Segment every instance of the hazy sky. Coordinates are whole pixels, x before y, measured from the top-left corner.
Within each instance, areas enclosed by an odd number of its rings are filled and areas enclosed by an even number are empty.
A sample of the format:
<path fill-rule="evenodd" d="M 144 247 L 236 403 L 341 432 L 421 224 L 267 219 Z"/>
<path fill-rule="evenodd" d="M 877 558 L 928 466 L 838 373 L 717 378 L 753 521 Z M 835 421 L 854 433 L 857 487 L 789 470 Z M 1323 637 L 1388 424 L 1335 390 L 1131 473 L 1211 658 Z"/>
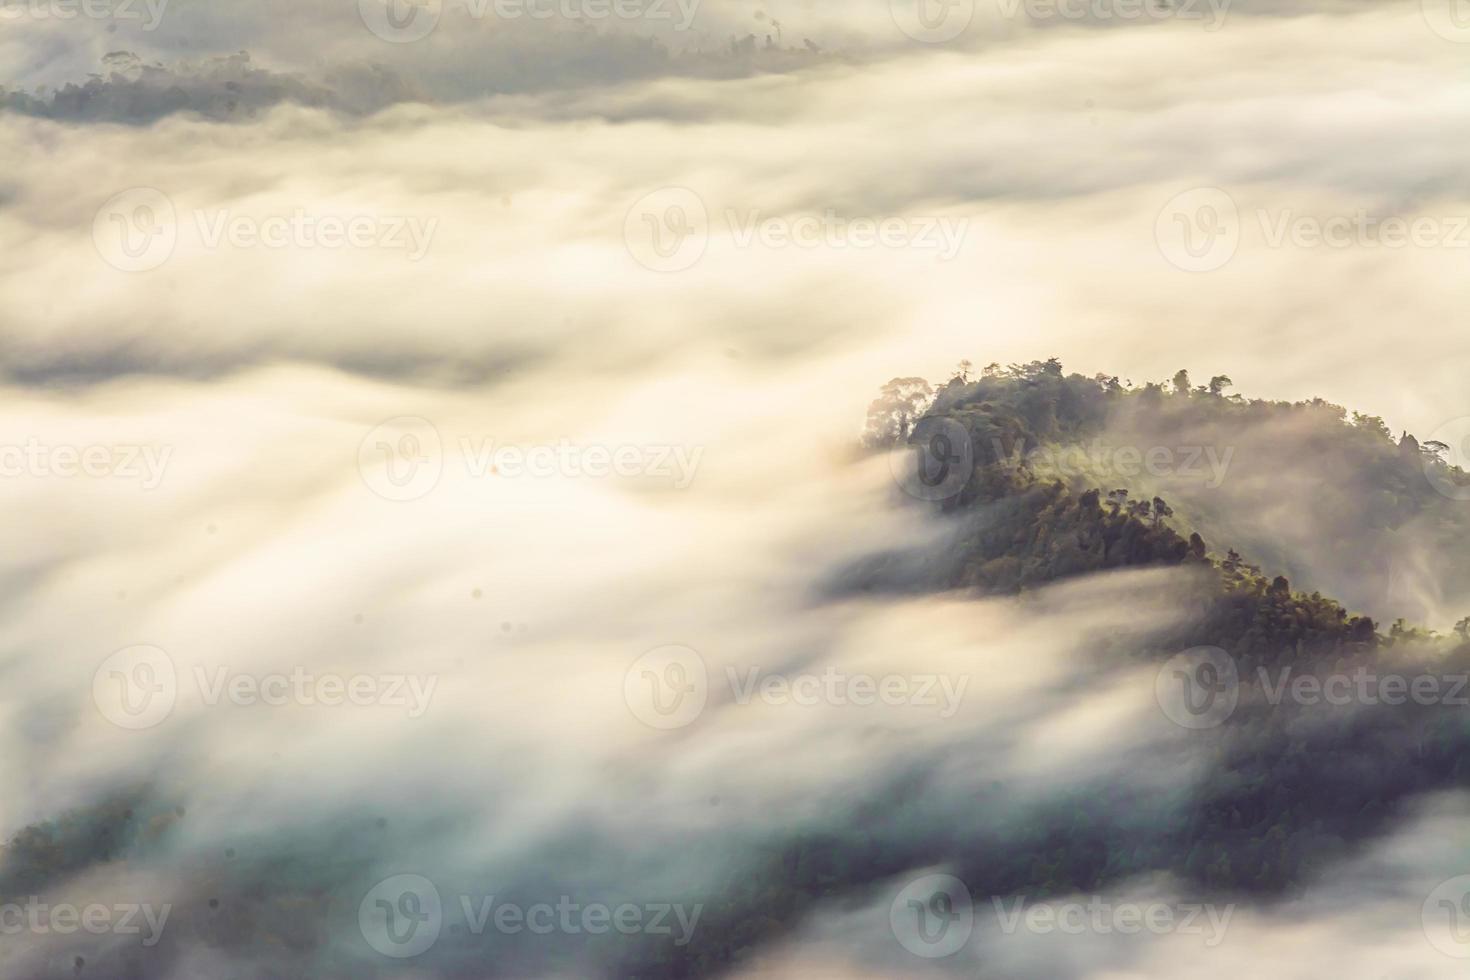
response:
<path fill-rule="evenodd" d="M 1319 12 L 1251 3 L 1130 23 L 1058 13 L 979 0 L 965 33 L 942 45 L 905 36 L 911 10 L 863 0 L 834 15 L 809 4 L 700 3 L 687 29 L 671 0 L 636 18 L 565 18 L 579 0 L 542 0 L 552 19 L 446 3 L 423 40 L 392 44 L 364 26 L 376 16 L 345 3 L 171 4 L 151 32 L 142 5 L 99 20 L 43 18 L 15 0 L 0 59 L 18 88 L 85 81 L 109 51 L 139 55 L 86 97 L 27 106 L 88 123 L 63 127 L 18 114 L 5 117 L 4 292 L 10 369 L 30 381 L 78 372 L 92 381 L 131 371 L 198 376 L 281 360 L 405 375 L 478 373 L 549 354 L 613 371 L 625 358 L 643 368 L 699 350 L 852 363 L 849 405 L 893 373 L 941 374 L 963 356 L 979 363 L 1058 355 L 1073 369 L 1155 379 L 1182 367 L 1229 374 L 1254 395 L 1327 397 L 1425 433 L 1464 413 L 1458 371 L 1467 246 L 1463 38 L 1417 3 L 1331 6 Z M 92 220 L 110 197 L 137 187 L 156 188 L 174 208 L 177 241 L 166 264 L 139 274 L 99 265 Z M 307 231 L 272 249 L 221 236 L 220 216 L 252 226 L 299 213 L 308 221 L 363 219 L 362 248 L 323 246 Z M 676 273 L 651 271 L 636 260 L 686 191 L 706 218 Z M 1187 226 L 1201 249 L 1222 200 L 1236 210 L 1205 263 L 1169 259 Z M 165 111 L 182 104 L 239 121 L 228 127 Z M 755 51 L 730 53 L 730 37 L 758 31 Z M 776 20 L 788 52 L 761 50 Z M 393 227 L 416 221 L 423 247 Z M 293 97 L 348 114 L 276 103 Z"/>

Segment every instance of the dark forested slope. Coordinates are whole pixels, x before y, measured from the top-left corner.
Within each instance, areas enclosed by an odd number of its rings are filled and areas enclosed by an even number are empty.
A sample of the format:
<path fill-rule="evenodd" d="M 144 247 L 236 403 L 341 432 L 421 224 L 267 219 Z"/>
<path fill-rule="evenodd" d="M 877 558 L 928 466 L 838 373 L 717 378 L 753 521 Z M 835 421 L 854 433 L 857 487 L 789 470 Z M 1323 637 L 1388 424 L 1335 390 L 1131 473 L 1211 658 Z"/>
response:
<path fill-rule="evenodd" d="M 1169 383 L 1135 387 L 1114 377 L 1068 375 L 1056 359 L 1003 368 L 993 364 L 972 381 L 967 369 L 935 390 L 919 379 L 895 379 L 870 407 L 866 441 L 875 448 L 910 444 L 917 455 L 920 495 L 961 519 L 945 584 L 1008 594 L 1071 576 L 1114 568 L 1186 563 L 1216 571 L 1223 592 L 1293 607 L 1293 616 L 1352 641 L 1371 642 L 1372 627 L 1321 594 L 1387 623 L 1398 619 L 1449 628 L 1470 608 L 1470 501 L 1470 475 L 1446 462 L 1447 445 L 1405 434 L 1395 441 L 1382 421 L 1322 401 L 1274 402 L 1229 395 L 1230 379 L 1220 375 L 1195 388 L 1183 370 Z M 924 471 L 943 482 L 926 494 Z"/>

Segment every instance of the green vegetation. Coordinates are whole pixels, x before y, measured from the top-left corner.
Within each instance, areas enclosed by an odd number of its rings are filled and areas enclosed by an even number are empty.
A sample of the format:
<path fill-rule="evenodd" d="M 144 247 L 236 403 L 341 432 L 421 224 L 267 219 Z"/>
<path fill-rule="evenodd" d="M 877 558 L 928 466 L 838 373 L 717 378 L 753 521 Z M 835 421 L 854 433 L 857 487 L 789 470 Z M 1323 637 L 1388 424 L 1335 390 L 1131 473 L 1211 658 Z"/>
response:
<path fill-rule="evenodd" d="M 1184 370 L 1168 382 L 1137 387 L 1110 376 L 1066 375 L 1057 359 L 1007 367 L 991 364 L 973 381 L 966 363 L 947 384 L 932 389 L 916 378 L 895 379 L 870 406 L 866 443 L 875 449 L 899 446 L 924 416 L 954 420 L 967 431 L 975 465 L 967 483 L 942 504 L 947 513 L 975 515 L 954 543 L 958 559 L 941 585 L 1007 595 L 1078 575 L 1126 567 L 1185 566 L 1210 580 L 1205 592 L 1214 598 L 1199 639 L 1238 655 L 1267 656 L 1305 646 L 1334 650 L 1426 639 L 1432 632 L 1400 623 L 1382 635 L 1369 615 L 1354 615 L 1322 593 L 1346 592 L 1351 606 L 1392 607 L 1395 571 L 1428 569 L 1444 598 L 1470 596 L 1470 565 L 1458 543 L 1470 539 L 1470 508 L 1440 492 L 1437 486 L 1470 488 L 1470 475 L 1446 463 L 1443 443 L 1420 443 L 1407 433 L 1395 443 L 1381 418 L 1353 413 L 1318 399 L 1296 403 L 1253 400 L 1226 394 L 1233 381 L 1222 374 L 1195 388 Z M 1313 591 L 1293 591 L 1288 583 L 1304 579 Z"/>

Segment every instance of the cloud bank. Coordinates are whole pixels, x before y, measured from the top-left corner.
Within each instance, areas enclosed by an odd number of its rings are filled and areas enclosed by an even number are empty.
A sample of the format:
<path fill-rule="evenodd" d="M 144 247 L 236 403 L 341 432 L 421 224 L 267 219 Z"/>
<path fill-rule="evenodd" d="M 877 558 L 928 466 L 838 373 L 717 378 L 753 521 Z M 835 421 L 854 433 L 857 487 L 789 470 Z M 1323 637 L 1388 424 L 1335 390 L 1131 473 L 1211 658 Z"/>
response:
<path fill-rule="evenodd" d="M 1391 834 L 1336 851 L 1306 897 L 1217 896 L 1169 877 L 1099 878 L 1109 901 L 1239 903 L 1225 941 L 1206 950 L 1188 934 L 1141 942 L 984 932 L 954 961 L 915 957 L 888 923 L 894 893 L 919 873 L 976 877 L 995 854 L 1019 854 L 1093 796 L 1119 840 L 1142 841 L 1195 806 L 1224 748 L 1181 731 L 1158 712 L 1152 675 L 1119 654 L 1180 615 L 1167 582 L 1146 576 L 1080 584 L 1028 600 L 832 594 L 854 561 L 949 530 L 898 499 L 887 461 L 851 452 L 869 398 L 892 375 L 942 376 L 959 358 L 1018 362 L 1059 353 L 1071 368 L 1153 381 L 1186 366 L 1277 398 L 1322 395 L 1426 436 L 1463 414 L 1464 254 L 1448 234 L 1427 245 L 1333 247 L 1271 237 L 1284 218 L 1435 217 L 1448 230 L 1470 207 L 1461 147 L 1443 136 L 1466 121 L 1462 50 L 1414 5 L 1236 5 L 1216 30 L 1180 18 L 1134 25 L 979 8 L 966 31 L 944 44 L 914 40 L 886 2 L 831 8 L 705 2 L 687 32 L 656 21 L 479 20 L 451 4 L 423 41 L 375 37 L 353 4 L 171 5 L 154 30 L 117 19 L 22 17 L 0 47 L 9 84 L 0 126 L 4 444 L 23 471 L 0 482 L 9 529 L 0 638 L 0 729 L 19 750 L 0 759 L 0 837 L 23 840 L 0 867 L 6 898 L 173 907 L 156 946 L 132 934 L 23 933 L 0 962 L 7 977 L 500 976 L 893 975 L 1222 976 L 1267 952 L 1279 977 L 1320 975 L 1326 953 L 1428 978 L 1454 965 L 1424 934 L 1420 904 L 1461 853 L 1438 843 L 1463 804 L 1449 798 L 1383 819 Z M 667 906 L 671 933 L 498 928 L 470 915 L 500 905 Z M 1202 187 L 1222 190 L 1236 212 L 1233 253 L 1213 269 L 1168 234 L 1171 200 Z M 384 909 L 421 915 L 423 893 L 373 889 L 405 874 L 434 884 L 442 933 L 416 958 L 383 954 Z M 665 728 L 639 661 L 659 680 L 693 650 L 711 682 L 702 712 Z M 131 729 L 106 716 L 120 679 L 174 684 L 166 716 Z M 834 673 L 844 702 L 801 703 L 792 681 Z M 900 704 L 867 695 L 863 679 L 903 681 Z M 63 848 L 22 831 L 57 819 Z"/>

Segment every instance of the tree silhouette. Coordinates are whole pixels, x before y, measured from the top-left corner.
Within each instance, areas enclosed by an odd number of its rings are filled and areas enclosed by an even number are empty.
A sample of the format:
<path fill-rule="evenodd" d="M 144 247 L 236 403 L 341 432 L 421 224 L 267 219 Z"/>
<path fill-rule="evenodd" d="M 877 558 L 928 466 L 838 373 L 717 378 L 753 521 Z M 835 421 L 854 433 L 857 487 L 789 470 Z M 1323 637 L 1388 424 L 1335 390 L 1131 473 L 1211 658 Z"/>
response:
<path fill-rule="evenodd" d="M 923 415 L 933 396 L 933 390 L 927 381 L 918 377 L 894 378 L 882 387 L 878 398 L 869 405 L 864 443 L 873 448 L 885 448 L 902 444 L 907 438 L 915 422 Z"/>

